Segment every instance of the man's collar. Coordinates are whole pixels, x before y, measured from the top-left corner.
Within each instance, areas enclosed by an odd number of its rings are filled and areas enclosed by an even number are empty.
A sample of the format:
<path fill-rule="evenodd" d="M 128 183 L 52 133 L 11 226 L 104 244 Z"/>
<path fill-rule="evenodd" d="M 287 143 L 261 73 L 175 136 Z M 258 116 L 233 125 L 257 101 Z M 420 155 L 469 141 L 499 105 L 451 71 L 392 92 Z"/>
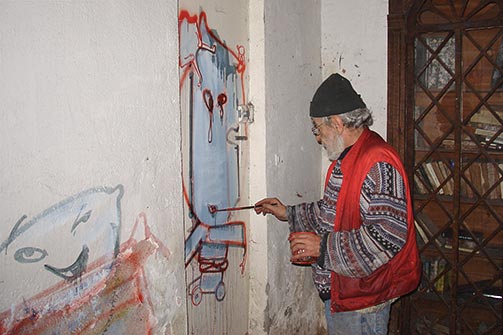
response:
<path fill-rule="evenodd" d="M 344 149 L 342 153 L 341 153 L 337 159 L 338 160 L 342 160 L 347 154 L 353 146 L 353 145 L 350 146 Z"/>

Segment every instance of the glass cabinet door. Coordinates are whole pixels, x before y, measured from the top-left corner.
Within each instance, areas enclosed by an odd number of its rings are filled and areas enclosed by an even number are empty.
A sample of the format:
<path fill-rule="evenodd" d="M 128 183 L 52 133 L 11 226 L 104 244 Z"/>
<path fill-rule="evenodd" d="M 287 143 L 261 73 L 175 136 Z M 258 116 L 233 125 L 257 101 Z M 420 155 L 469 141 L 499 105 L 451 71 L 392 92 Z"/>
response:
<path fill-rule="evenodd" d="M 503 28 L 501 24 L 483 25 L 482 22 L 491 22 L 500 11 L 501 2 L 469 1 L 427 1 L 422 8 L 416 7 L 415 28 L 407 37 L 413 61 L 407 69 L 408 94 L 406 127 L 409 140 L 407 150 L 413 151 L 409 167 L 413 181 L 413 194 L 417 236 L 423 267 L 423 274 L 420 286 L 410 299 L 410 328 L 406 334 L 501 334 L 502 326 L 503 193 Z"/>

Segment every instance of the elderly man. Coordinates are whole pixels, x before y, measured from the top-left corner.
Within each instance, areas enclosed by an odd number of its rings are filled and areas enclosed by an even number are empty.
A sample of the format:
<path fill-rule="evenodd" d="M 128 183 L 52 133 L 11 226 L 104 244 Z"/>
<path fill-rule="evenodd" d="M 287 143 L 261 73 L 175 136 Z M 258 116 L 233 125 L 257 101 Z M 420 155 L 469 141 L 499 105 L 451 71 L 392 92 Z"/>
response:
<path fill-rule="evenodd" d="M 310 108 L 310 116 L 313 124 L 312 131 L 318 142 L 325 148 L 332 163 L 327 173 L 323 198 L 319 201 L 286 206 L 277 198 L 267 198 L 255 203 L 256 214 L 271 214 L 281 221 L 288 221 L 291 232 L 315 232 L 310 234 L 294 234 L 290 244 L 293 262 L 310 257 L 317 260 L 312 266 L 314 283 L 324 304 L 329 335 L 387 334 L 391 303 L 399 297 L 414 290 L 419 282 L 421 266 L 416 245 L 413 212 L 406 172 L 398 155 L 379 135 L 369 129 L 373 122 L 371 113 L 347 79 L 338 74 L 333 74 L 321 84 L 314 95 Z"/>

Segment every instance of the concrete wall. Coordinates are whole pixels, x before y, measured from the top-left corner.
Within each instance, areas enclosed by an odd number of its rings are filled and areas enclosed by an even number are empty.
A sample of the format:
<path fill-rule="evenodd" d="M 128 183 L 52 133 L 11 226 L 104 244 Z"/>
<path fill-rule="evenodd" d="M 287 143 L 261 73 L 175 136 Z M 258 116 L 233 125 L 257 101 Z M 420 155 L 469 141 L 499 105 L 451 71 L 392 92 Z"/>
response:
<path fill-rule="evenodd" d="M 367 105 L 373 112 L 375 121 L 373 128 L 385 138 L 386 133 L 387 81 L 387 26 L 388 0 L 372 1 L 371 5 L 366 0 L 358 0 L 346 2 L 322 0 L 321 20 L 322 38 L 322 62 L 323 78 L 327 78 L 331 73 L 339 72 L 351 81 L 354 87 L 361 95 Z"/>
<path fill-rule="evenodd" d="M 249 164 L 248 149 L 248 123 L 239 121 L 237 109 L 248 104 L 248 19 L 247 0 L 235 1 L 202 0 L 204 1 L 179 1 L 180 61 L 180 100 L 181 106 L 183 179 L 185 199 L 184 224 L 186 237 L 185 241 L 188 326 L 188 334 L 246 334 L 248 327 L 248 295 L 247 235 L 250 211 L 223 211 L 210 213 L 208 205 L 224 208 L 248 205 L 248 168 Z"/>
<path fill-rule="evenodd" d="M 178 53 L 177 4 L 172 1 L 0 1 L 0 145 L 0 210 L 2 217 L 0 228 L 0 332 L 37 333 L 45 330 L 86 333 L 81 328 L 98 332 L 144 334 L 149 330 L 157 334 L 183 334 L 186 328 L 183 248 L 180 140 L 177 57 Z M 73 271 L 60 271 L 71 265 Z"/>
<path fill-rule="evenodd" d="M 186 316 L 183 211 L 181 171 L 178 61 L 177 2 L 150 0 L 139 3 L 125 0 L 93 2 L 92 1 L 0 1 L 0 155 L 0 211 L 3 215 L 0 231 L 0 332 L 13 329 L 30 333 L 71 328 L 79 332 L 76 324 L 117 334 L 127 328 L 129 334 L 183 334 L 187 331 Z M 334 1 L 249 0 L 249 47 L 250 99 L 256 107 L 255 123 L 250 127 L 250 198 L 252 202 L 267 196 L 277 196 L 288 204 L 319 199 L 325 169 L 321 150 L 310 133 L 309 102 L 316 88 L 331 72 L 340 71 L 350 78 L 376 116 L 375 130 L 385 135 L 386 95 L 386 23 L 387 1 L 379 1 L 370 6 L 362 0 L 343 3 Z M 286 223 L 251 215 L 249 227 L 250 334 L 323 333 L 323 312 L 312 283 L 310 270 L 290 265 Z M 108 279 L 116 285 L 114 290 L 104 291 Z M 119 312 L 122 317 L 110 318 L 106 312 Z M 87 260 L 88 273 L 78 273 Z M 51 312 L 69 306 L 63 315 Z M 37 317 L 37 323 L 19 322 Z M 70 264 L 73 272 L 61 271 Z M 117 297 L 131 297 L 126 302 Z"/>
<path fill-rule="evenodd" d="M 346 2 L 324 0 L 307 4 L 297 1 L 253 2 L 250 8 L 250 39 L 252 56 L 250 60 L 254 75 L 251 79 L 251 91 L 252 99 L 257 107 L 256 124 L 252 129 L 251 185 L 251 199 L 258 199 L 265 196 L 278 196 L 286 205 L 319 199 L 328 161 L 311 135 L 308 114 L 309 102 L 319 84 L 333 72 L 341 73 L 350 79 L 374 114 L 375 123 L 373 128 L 384 137 L 386 133 L 387 33 L 387 1 L 380 1 L 369 6 L 368 2 L 361 0 Z M 254 334 L 260 332 L 272 334 L 295 333 L 323 333 L 324 321 L 323 310 L 312 283 L 310 271 L 289 265 L 288 245 L 286 238 L 288 231 L 286 224 L 278 222 L 273 218 L 251 218 L 251 251 L 257 264 L 250 264 L 251 289 L 250 328 Z M 265 151 L 265 161 L 260 157 Z M 261 314 L 264 303 L 265 313 Z"/>
<path fill-rule="evenodd" d="M 257 108 L 256 122 L 251 128 L 251 170 L 250 197 L 256 201 L 267 196 L 277 196 L 286 204 L 316 200 L 320 193 L 320 167 L 321 151 L 310 131 L 311 123 L 308 114 L 310 100 L 315 89 L 321 80 L 320 62 L 321 58 L 320 1 L 276 1 L 252 2 L 250 10 L 250 42 L 252 53 L 249 61 L 252 75 L 250 89 L 251 98 Z M 312 282 L 310 268 L 299 268 L 289 263 L 288 228 L 286 222 L 278 222 L 275 218 L 251 217 L 250 265 L 251 289 L 250 334 L 322 334 L 323 320 L 322 306 Z"/>

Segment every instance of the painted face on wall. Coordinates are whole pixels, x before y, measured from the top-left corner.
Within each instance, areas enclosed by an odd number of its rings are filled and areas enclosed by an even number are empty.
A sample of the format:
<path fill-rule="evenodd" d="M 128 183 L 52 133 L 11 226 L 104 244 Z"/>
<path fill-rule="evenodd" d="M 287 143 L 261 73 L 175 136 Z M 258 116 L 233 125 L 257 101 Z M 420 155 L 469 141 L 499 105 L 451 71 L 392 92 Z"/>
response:
<path fill-rule="evenodd" d="M 238 122 L 237 110 L 239 105 L 245 103 L 243 91 L 244 48 L 238 46 L 237 50 L 231 49 L 220 40 L 216 31 L 209 27 L 204 13 L 192 16 L 188 12 L 182 11 L 179 18 L 180 46 L 179 64 L 181 69 L 181 78 L 180 87 L 182 99 L 183 127 L 187 130 L 184 136 L 184 183 L 186 188 L 188 205 L 200 221 L 210 225 L 224 224 L 228 219 L 228 212 L 209 213 L 208 205 L 214 205 L 220 208 L 234 206 L 240 197 L 240 144 L 237 136 L 241 126 Z"/>
<path fill-rule="evenodd" d="M 96 188 L 85 191 L 58 203 L 32 218 L 22 217 L 14 225 L 7 239 L 0 244 L 0 310 L 5 310 L 47 290 L 57 284 L 63 285 L 72 284 L 75 288 L 69 292 L 75 296 L 56 297 L 53 308 L 77 298 L 89 290 L 109 273 L 112 260 L 117 256 L 119 249 L 119 235 L 121 222 L 120 203 L 124 188 L 120 185 L 114 188 Z M 81 280 L 90 268 L 96 267 L 96 264 L 105 264 L 91 276 L 87 276 L 85 281 Z"/>

